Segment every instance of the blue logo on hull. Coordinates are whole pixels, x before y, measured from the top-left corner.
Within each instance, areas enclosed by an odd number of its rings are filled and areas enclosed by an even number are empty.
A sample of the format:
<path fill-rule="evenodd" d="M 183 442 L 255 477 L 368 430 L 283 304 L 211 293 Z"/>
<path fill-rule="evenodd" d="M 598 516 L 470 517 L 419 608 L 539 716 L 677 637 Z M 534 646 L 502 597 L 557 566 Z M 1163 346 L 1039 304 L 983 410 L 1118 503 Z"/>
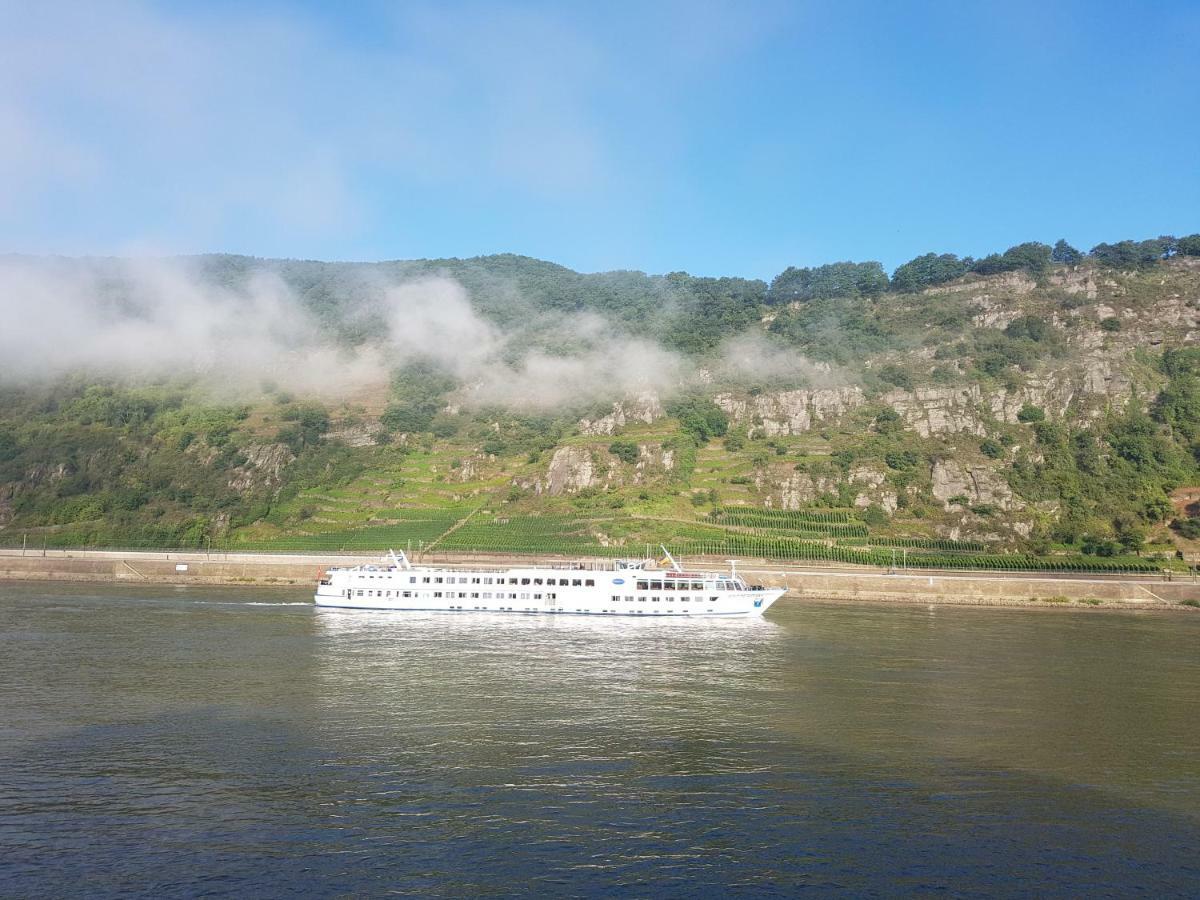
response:
<path fill-rule="evenodd" d="M 755 608 L 761 608 L 763 603 L 764 602 L 760 599 L 756 599 L 753 604 Z"/>

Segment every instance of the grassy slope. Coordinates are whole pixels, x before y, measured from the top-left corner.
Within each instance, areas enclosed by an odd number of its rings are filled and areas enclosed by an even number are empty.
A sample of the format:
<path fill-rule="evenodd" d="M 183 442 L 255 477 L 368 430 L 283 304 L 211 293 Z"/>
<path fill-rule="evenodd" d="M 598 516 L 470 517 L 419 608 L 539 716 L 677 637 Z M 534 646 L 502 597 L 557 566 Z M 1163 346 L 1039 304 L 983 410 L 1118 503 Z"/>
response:
<path fill-rule="evenodd" d="M 1200 271 L 1178 265 L 1142 274 L 1097 273 L 1094 299 L 1085 304 L 1052 280 L 1032 290 L 1018 279 L 971 280 L 924 294 L 885 298 L 858 311 L 870 321 L 864 330 L 831 320 L 841 344 L 824 343 L 837 363 L 865 352 L 871 360 L 861 377 L 874 402 L 803 434 L 776 438 L 751 437 L 735 452 L 714 441 L 695 450 L 693 467 L 639 475 L 607 453 L 612 438 L 574 434 L 564 418 L 551 448 L 530 451 L 523 442 L 496 457 L 481 452 L 487 417 L 457 417 L 438 439 L 429 434 L 355 448 L 312 437 L 276 480 L 251 469 L 249 489 L 232 490 L 229 472 L 242 468 L 249 448 L 272 442 L 299 404 L 264 395 L 243 408 L 214 404 L 196 387 L 115 387 L 102 397 L 76 383 L 43 393 L 9 392 L 0 413 L 18 451 L 0 471 L 0 510 L 8 521 L 0 540 L 75 544 L 201 544 L 212 541 L 233 546 L 314 549 L 408 547 L 616 553 L 664 542 L 683 550 L 787 556 L 822 556 L 872 563 L 891 558 L 891 547 L 909 545 L 914 557 L 938 550 L 928 563 L 1001 564 L 977 558 L 981 548 L 1012 553 L 1029 548 L 991 523 L 1005 516 L 995 511 L 975 515 L 960 544 L 946 538 L 951 517 L 929 495 L 927 465 L 896 472 L 879 463 L 889 451 L 909 450 L 924 461 L 941 457 L 991 468 L 1008 478 L 1020 447 L 1030 448 L 1035 461 L 1050 455 L 1028 424 L 987 423 L 1013 450 L 997 461 L 981 453 L 979 437 L 968 434 L 917 435 L 910 429 L 883 436 L 872 425 L 881 393 L 895 386 L 877 375 L 887 365 L 890 379 L 937 387 L 979 384 L 984 394 L 1079 365 L 1085 344 L 1095 343 L 1096 317 L 1112 305 L 1126 311 L 1123 331 L 1102 334 L 1099 351 L 1120 359 L 1146 404 L 1166 380 L 1150 356 L 1139 356 L 1149 337 L 1177 344 L 1191 324 L 1167 325 L 1152 316 L 1165 300 L 1200 296 Z M 746 523 L 712 521 L 714 509 L 764 506 L 780 473 L 798 470 L 836 481 L 844 475 L 832 461 L 839 454 L 853 454 L 855 464 L 878 466 L 910 501 L 895 516 L 849 534 L 802 517 Z M 982 306 L 986 308 L 1059 322 L 1054 343 L 1016 348 L 1033 356 L 1025 365 L 990 373 L 978 368 L 994 333 L 972 321 Z M 615 478 L 606 486 L 555 497 L 542 492 L 553 447 L 584 446 Z M 674 419 L 624 428 L 620 438 L 651 446 L 686 440 Z M 333 427 L 378 416 L 379 396 L 332 409 Z M 1161 520 L 1144 523 L 1152 546 L 1173 552 L 1176 542 Z M 821 329 L 808 322 L 791 338 L 809 353 L 821 343 Z M 851 500 L 828 491 L 809 505 L 844 509 Z M 131 396 L 144 399 L 144 411 L 111 411 Z M 1049 540 L 1061 565 L 1076 547 Z M 1031 565 L 1031 560 L 1014 554 L 1008 564 Z M 1174 485 L 1157 476 L 1157 491 Z"/>

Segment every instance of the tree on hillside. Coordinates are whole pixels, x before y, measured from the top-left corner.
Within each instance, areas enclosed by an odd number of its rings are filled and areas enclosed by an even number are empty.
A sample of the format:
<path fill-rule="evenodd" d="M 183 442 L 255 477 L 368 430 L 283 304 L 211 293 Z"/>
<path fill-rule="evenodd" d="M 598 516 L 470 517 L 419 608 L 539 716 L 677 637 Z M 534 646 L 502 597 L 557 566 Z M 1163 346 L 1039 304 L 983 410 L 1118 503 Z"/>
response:
<path fill-rule="evenodd" d="M 1200 233 L 1180 237 L 1177 241 L 1177 251 L 1180 255 L 1200 257 Z"/>
<path fill-rule="evenodd" d="M 1056 263 L 1071 265 L 1075 265 L 1082 261 L 1083 254 L 1063 239 L 1059 239 L 1054 246 L 1051 255 L 1051 260 Z"/>
<path fill-rule="evenodd" d="M 1163 237 L 1141 241 L 1124 240 L 1114 244 L 1101 243 L 1092 248 L 1090 255 L 1103 265 L 1115 268 L 1144 268 L 1155 264 L 1167 256 L 1172 250 L 1176 239 Z"/>
<path fill-rule="evenodd" d="M 892 290 L 900 292 L 912 292 L 960 277 L 968 271 L 968 264 L 953 254 L 941 254 L 927 253 L 901 265 L 894 272 L 890 285 Z"/>
<path fill-rule="evenodd" d="M 971 270 L 977 274 L 988 275 L 1023 270 L 1035 275 L 1040 274 L 1048 268 L 1052 257 L 1052 250 L 1048 245 L 1038 242 L 1026 242 L 1009 248 L 1002 254 L 992 254 L 975 262 Z"/>
<path fill-rule="evenodd" d="M 772 281 L 767 298 L 770 303 L 783 303 L 840 297 L 851 297 L 877 295 L 888 288 L 888 278 L 881 264 L 875 261 L 859 263 L 846 261 L 809 268 L 789 267 Z"/>

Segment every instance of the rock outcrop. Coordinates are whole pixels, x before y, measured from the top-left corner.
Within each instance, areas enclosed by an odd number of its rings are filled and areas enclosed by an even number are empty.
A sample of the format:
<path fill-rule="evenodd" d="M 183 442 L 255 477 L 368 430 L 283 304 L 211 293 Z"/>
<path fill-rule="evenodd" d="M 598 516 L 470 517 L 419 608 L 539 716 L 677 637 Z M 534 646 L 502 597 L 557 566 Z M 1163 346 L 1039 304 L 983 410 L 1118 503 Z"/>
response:
<path fill-rule="evenodd" d="M 986 504 L 995 506 L 1006 511 L 1021 509 L 1023 505 L 1013 494 L 1008 484 L 991 469 L 981 465 L 964 465 L 955 460 L 936 460 L 931 467 L 932 494 L 937 500 L 941 501 L 946 511 L 953 508 L 952 500 L 965 496 L 971 505 Z"/>
<path fill-rule="evenodd" d="M 279 443 L 251 444 L 242 449 L 247 461 L 233 470 L 228 484 L 231 489 L 243 493 L 260 487 L 273 488 L 281 484 L 283 469 L 295 460 L 295 455 L 287 445 Z"/>
<path fill-rule="evenodd" d="M 728 393 L 718 394 L 713 399 L 735 424 L 748 426 L 750 434 L 770 437 L 801 434 L 811 429 L 816 422 L 838 417 L 866 402 L 863 393 L 858 387 L 836 388 L 774 392 L 744 398 Z"/>
<path fill-rule="evenodd" d="M 359 447 L 372 446 L 378 442 L 378 437 L 384 430 L 382 424 L 378 422 L 366 422 L 353 425 L 346 425 L 327 432 L 323 435 L 324 440 L 339 441 L 350 447 Z"/>
<path fill-rule="evenodd" d="M 645 392 L 635 396 L 615 402 L 611 412 L 604 416 L 594 420 L 582 419 L 577 426 L 582 434 L 596 436 L 611 435 L 630 423 L 651 424 L 666 415 L 657 393 Z"/>

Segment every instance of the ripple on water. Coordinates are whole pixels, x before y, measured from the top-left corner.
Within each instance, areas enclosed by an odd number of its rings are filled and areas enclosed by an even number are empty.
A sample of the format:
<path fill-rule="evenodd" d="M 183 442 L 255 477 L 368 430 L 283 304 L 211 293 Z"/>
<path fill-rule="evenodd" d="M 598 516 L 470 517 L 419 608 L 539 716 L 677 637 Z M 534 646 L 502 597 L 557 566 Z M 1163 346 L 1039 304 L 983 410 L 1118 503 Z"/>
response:
<path fill-rule="evenodd" d="M 0 700 L 6 716 L 0 726 L 0 895 L 61 894 L 84 884 L 97 895 L 463 893 L 768 894 L 807 889 L 864 893 L 947 891 L 957 894 L 1186 892 L 1195 885 L 1200 787 L 1193 761 L 1200 730 L 1196 691 L 1198 630 L 1188 619 L 782 605 L 763 621 L 688 622 L 318 611 L 282 591 L 1 586 Z"/>

